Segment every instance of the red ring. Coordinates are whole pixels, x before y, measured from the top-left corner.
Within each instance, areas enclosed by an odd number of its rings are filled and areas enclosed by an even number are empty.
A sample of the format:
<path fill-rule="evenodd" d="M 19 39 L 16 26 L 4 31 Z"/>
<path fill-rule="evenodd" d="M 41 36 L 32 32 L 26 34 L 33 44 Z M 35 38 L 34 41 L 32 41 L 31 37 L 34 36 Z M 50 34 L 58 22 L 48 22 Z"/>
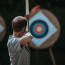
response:
<path fill-rule="evenodd" d="M 39 34 L 43 32 L 44 31 L 44 27 L 40 24 L 37 24 L 34 29 L 35 32 Z M 41 27 L 41 31 L 37 31 L 38 26 L 39 27 Z"/>

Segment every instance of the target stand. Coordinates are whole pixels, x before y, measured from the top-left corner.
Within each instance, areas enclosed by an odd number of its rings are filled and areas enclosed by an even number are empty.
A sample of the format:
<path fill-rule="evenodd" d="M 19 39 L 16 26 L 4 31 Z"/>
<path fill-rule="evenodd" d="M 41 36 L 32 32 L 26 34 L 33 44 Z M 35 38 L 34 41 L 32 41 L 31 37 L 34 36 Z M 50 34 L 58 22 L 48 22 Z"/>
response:
<path fill-rule="evenodd" d="M 48 48 L 49 50 L 50 55 L 53 63 L 53 65 L 56 65 L 53 53 L 52 48 L 52 47 L 55 43 L 59 37 L 60 33 L 60 27 L 59 22 L 55 16 L 50 12 L 46 10 L 42 9 L 40 10 L 39 10 L 33 13 L 33 12 L 30 13 L 29 20 L 27 27 L 26 31 L 27 29 L 27 32 L 29 28 L 30 33 L 34 36 L 33 37 L 32 42 L 30 42 L 30 47 L 32 47 L 36 49 L 43 49 Z M 30 27 L 28 27 L 28 26 L 29 26 Z"/>

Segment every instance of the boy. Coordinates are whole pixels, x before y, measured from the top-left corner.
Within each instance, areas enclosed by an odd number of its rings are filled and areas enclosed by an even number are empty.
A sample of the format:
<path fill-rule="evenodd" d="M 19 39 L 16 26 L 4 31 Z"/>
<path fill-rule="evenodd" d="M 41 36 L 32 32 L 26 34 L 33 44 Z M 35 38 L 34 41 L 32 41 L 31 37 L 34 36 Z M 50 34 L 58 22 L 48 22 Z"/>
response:
<path fill-rule="evenodd" d="M 28 47 L 28 43 L 32 40 L 32 36 L 27 36 L 29 37 L 21 38 L 25 36 L 25 32 L 27 21 L 27 19 L 26 18 L 21 16 L 18 16 L 14 18 L 12 22 L 13 33 L 14 34 L 9 36 L 11 37 L 9 37 L 7 45 L 10 58 L 11 65 L 30 65 L 30 52 Z"/>

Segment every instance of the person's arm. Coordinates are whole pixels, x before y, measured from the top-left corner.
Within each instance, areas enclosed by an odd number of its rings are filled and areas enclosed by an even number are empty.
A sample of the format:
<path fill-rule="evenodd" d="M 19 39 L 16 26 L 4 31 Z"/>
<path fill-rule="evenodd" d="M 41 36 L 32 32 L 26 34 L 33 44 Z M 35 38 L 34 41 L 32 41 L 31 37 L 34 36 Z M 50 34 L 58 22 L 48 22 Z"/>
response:
<path fill-rule="evenodd" d="M 26 37 L 20 40 L 20 45 L 22 45 L 26 44 L 32 40 L 32 36 L 27 36 L 29 37 Z"/>

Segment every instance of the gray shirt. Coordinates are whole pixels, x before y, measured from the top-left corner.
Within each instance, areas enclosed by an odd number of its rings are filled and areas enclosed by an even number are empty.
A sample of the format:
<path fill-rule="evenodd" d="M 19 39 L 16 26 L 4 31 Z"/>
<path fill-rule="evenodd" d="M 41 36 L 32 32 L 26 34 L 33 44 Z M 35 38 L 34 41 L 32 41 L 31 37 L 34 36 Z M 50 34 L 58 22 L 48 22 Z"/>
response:
<path fill-rule="evenodd" d="M 10 58 L 11 65 L 30 65 L 30 52 L 27 44 L 25 45 L 20 46 L 22 45 L 20 45 L 19 38 L 17 38 L 13 36 L 9 36 L 9 37 L 7 45 Z"/>

